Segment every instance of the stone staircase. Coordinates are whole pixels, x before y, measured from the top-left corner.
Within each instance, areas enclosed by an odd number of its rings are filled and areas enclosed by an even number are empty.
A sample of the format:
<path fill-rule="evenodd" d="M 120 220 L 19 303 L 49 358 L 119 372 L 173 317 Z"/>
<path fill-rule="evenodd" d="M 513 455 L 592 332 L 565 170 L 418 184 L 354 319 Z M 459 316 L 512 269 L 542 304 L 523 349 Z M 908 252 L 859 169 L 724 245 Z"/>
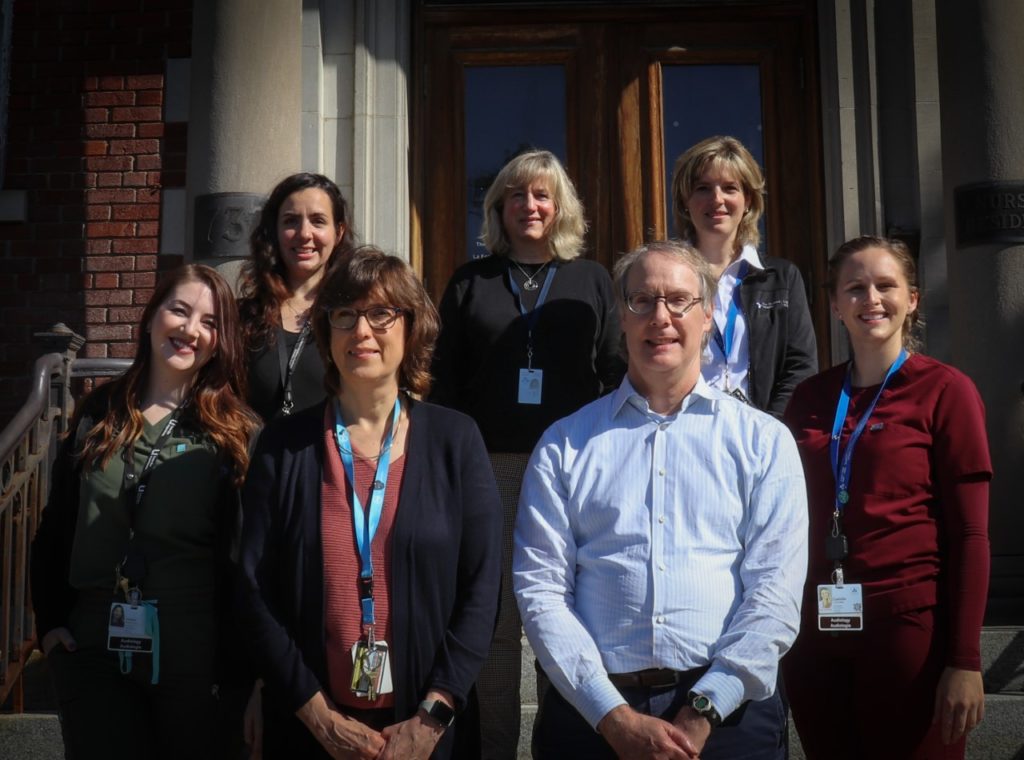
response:
<path fill-rule="evenodd" d="M 1024 760 L 1024 627 L 988 627 L 983 630 L 982 641 L 983 668 L 987 695 L 985 720 L 968 742 L 967 760 Z M 58 760 L 64 756 L 59 726 L 53 707 L 45 661 L 36 653 L 27 668 L 25 690 L 26 713 L 22 715 L 0 714 L 0 760 Z M 530 738 L 536 710 L 536 684 L 532 651 L 524 638 L 522 665 L 522 725 L 517 758 L 530 759 Z M 805 760 L 795 731 L 791 729 L 791 760 Z M 880 684 L 880 692 L 884 694 L 884 685 Z"/>

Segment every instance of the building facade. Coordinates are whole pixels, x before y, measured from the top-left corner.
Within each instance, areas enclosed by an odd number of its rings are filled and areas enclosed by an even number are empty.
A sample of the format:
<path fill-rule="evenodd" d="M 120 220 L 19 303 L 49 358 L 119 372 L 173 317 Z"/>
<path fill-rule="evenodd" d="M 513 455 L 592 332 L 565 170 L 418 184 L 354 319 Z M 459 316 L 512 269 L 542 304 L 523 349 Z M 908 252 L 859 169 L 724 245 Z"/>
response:
<path fill-rule="evenodd" d="M 131 356 L 137 320 L 160 271 L 191 259 L 212 262 L 231 272 L 246 252 L 247 227 L 265 192 L 294 170 L 321 171 L 336 179 L 352 205 L 358 237 L 411 260 L 436 297 L 457 264 L 475 254 L 482 194 L 503 161 L 527 144 L 551 149 L 564 160 L 583 197 L 590 225 L 587 254 L 604 263 L 647 239 L 674 234 L 665 190 L 677 154 L 704 135 L 727 133 L 740 137 L 765 167 L 768 185 L 764 240 L 768 252 L 797 262 L 807 280 L 823 366 L 844 358 L 845 349 L 822 288 L 827 256 L 843 241 L 864 232 L 901 237 L 919 257 L 928 353 L 960 367 L 976 381 L 987 406 L 996 477 L 992 493 L 993 576 L 989 622 L 1024 622 L 1024 520 L 1019 509 L 1024 480 L 1024 146 L 1018 73 L 1024 66 L 1024 5 L 1011 0 L 812 0 L 668 2 L 439 2 L 432 0 L 3 0 L 2 177 L 0 188 L 0 373 L 6 415 L 18 407 L 35 351 L 31 335 L 61 320 L 86 337 L 85 356 Z"/>

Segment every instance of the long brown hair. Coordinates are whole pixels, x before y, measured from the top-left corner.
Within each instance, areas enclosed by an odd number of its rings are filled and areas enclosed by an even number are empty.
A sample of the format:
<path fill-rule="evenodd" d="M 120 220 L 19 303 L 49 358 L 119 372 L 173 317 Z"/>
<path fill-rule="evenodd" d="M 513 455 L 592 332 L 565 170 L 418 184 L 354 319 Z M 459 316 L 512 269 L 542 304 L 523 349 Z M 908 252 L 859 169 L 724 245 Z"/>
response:
<path fill-rule="evenodd" d="M 259 220 L 250 237 L 250 257 L 243 266 L 239 286 L 239 310 L 241 314 L 244 346 L 251 351 L 257 351 L 275 342 L 274 328 L 281 324 L 280 304 L 291 295 L 278 242 L 278 215 L 285 200 L 294 193 L 311 188 L 322 190 L 330 201 L 334 225 L 343 225 L 343 234 L 326 265 L 329 271 L 340 254 L 350 251 L 355 245 L 355 237 L 349 217 L 348 205 L 337 185 L 325 175 L 303 172 L 288 176 L 275 186 L 261 210 Z"/>
<path fill-rule="evenodd" d="M 152 360 L 152 341 L 148 329 L 158 309 L 179 286 L 191 282 L 203 283 L 213 294 L 217 331 L 216 348 L 212 356 L 197 372 L 187 398 L 187 413 L 211 439 L 232 464 L 235 485 L 241 485 L 249 462 L 248 444 L 259 423 L 242 399 L 245 395 L 244 365 L 238 312 L 231 290 L 223 278 L 212 268 L 198 263 L 175 269 L 159 282 L 143 313 L 137 351 L 133 363 L 122 376 L 93 392 L 99 398 L 106 397 L 106 410 L 85 434 L 80 454 L 84 467 L 105 466 L 115 454 L 138 439 L 143 429 L 143 418 L 139 407 L 148 382 Z M 89 403 L 82 403 L 78 409 L 89 408 Z"/>

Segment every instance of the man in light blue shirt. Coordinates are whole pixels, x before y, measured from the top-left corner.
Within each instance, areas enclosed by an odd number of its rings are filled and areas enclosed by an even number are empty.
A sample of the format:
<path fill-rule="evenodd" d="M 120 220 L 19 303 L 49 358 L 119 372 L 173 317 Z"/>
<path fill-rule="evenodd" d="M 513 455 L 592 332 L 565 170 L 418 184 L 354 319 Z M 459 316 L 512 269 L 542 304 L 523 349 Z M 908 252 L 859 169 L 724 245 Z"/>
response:
<path fill-rule="evenodd" d="M 791 435 L 778 421 L 707 385 L 701 377 L 701 356 L 711 328 L 715 281 L 702 257 L 685 244 L 660 241 L 626 255 L 614 269 L 630 366 L 620 388 L 550 427 L 534 451 L 524 481 L 515 534 L 514 585 L 527 636 L 554 687 L 545 697 L 534 736 L 536 757 L 640 758 L 785 758 L 783 710 L 774 692 L 778 661 L 796 638 L 806 565 L 807 505 L 801 462 Z"/>

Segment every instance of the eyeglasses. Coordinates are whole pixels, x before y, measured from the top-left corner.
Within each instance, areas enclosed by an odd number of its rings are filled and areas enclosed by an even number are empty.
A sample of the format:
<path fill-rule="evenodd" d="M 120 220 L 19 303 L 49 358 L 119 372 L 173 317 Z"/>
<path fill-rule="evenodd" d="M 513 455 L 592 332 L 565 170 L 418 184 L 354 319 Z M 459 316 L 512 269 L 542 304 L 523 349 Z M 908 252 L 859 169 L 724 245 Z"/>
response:
<path fill-rule="evenodd" d="M 365 316 L 371 329 L 381 331 L 389 329 L 404 312 L 402 308 L 387 306 L 372 306 L 366 309 L 356 309 L 344 307 L 327 308 L 328 321 L 333 328 L 341 330 L 350 330 L 355 327 L 360 317 Z"/>
<path fill-rule="evenodd" d="M 701 297 L 694 297 L 684 293 L 676 293 L 659 296 L 643 291 L 635 291 L 626 295 L 626 306 L 632 313 L 642 316 L 646 316 L 654 311 L 659 301 L 664 303 L 671 316 L 676 317 L 682 317 L 701 301 Z"/>

